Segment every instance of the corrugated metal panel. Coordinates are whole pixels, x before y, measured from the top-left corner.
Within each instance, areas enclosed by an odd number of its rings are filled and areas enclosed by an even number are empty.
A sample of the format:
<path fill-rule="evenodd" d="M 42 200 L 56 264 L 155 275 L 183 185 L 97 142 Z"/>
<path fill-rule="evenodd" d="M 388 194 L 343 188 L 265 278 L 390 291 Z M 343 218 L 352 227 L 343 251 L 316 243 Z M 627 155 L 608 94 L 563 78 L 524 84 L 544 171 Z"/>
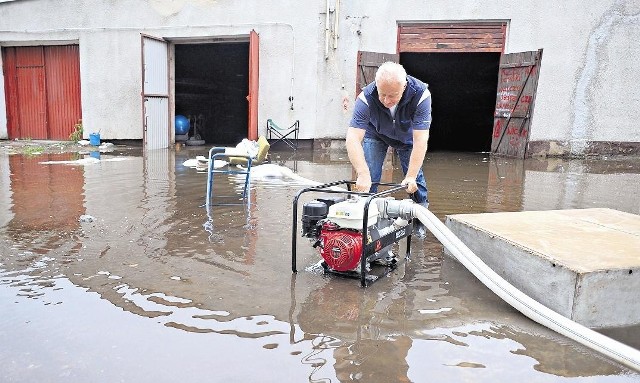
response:
<path fill-rule="evenodd" d="M 16 66 L 25 68 L 32 67 L 44 67 L 44 61 L 43 46 L 34 46 L 32 47 L 20 47 L 16 49 Z"/>
<path fill-rule="evenodd" d="M 398 47 L 398 52 L 503 52 L 506 30 L 506 22 L 465 22 L 463 23 L 403 23 L 399 24 Z"/>
<path fill-rule="evenodd" d="M 16 69 L 16 49 L 12 47 L 5 48 L 2 48 L 3 68 L 4 76 L 5 96 L 7 112 L 7 126 L 9 139 L 13 139 L 19 137 L 19 134 L 17 122 L 18 113 L 17 100 L 17 84 L 15 80 L 17 78 Z"/>
<path fill-rule="evenodd" d="M 47 93 L 48 131 L 50 139 L 67 140 L 74 129 L 74 125 L 81 119 L 81 100 L 79 54 L 78 45 L 68 45 L 66 46 L 53 46 L 45 47 L 45 63 L 47 83 Z"/>
<path fill-rule="evenodd" d="M 144 107 L 145 117 L 145 149 L 157 149 L 166 148 L 169 146 L 167 130 L 169 125 L 168 116 L 168 98 L 164 97 L 145 97 Z"/>
<path fill-rule="evenodd" d="M 142 40 L 143 50 L 143 68 L 144 124 L 144 144 L 146 149 L 154 149 L 167 148 L 169 145 L 169 130 L 172 125 L 169 121 L 168 76 L 168 46 L 167 42 L 149 37 L 143 36 Z"/>
<path fill-rule="evenodd" d="M 143 38 L 144 60 L 144 95 L 168 95 L 168 65 L 167 61 L 168 53 L 168 47 L 166 42 L 150 38 Z"/>
<path fill-rule="evenodd" d="M 79 56 L 77 44 L 66 46 L 44 46 L 3 48 L 5 79 L 5 90 L 7 97 L 8 138 L 56 139 L 67 140 L 75 125 L 81 118 L 80 91 Z"/>
<path fill-rule="evenodd" d="M 43 47 L 24 47 L 16 50 L 16 71 L 18 112 L 17 121 L 18 131 L 22 138 L 43 139 L 48 139 L 47 129 L 46 106 L 45 77 Z"/>

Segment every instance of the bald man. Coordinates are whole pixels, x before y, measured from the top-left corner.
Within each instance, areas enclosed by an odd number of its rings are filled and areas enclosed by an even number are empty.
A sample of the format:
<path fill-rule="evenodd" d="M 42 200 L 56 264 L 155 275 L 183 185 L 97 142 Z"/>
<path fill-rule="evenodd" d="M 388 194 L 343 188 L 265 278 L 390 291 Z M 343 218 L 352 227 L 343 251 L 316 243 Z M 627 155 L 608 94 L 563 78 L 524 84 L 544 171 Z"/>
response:
<path fill-rule="evenodd" d="M 357 174 L 355 190 L 374 193 L 381 178 L 383 164 L 388 147 L 393 147 L 399 158 L 404 176 L 401 184 L 406 185 L 407 191 L 415 202 L 428 208 L 428 191 L 422 168 L 426 153 L 431 121 L 431 96 L 427 84 L 407 74 L 403 66 L 397 63 L 387 62 L 380 66 L 376 73 L 375 81 L 367 85 L 359 95 L 354 106 L 354 111 L 346 137 L 346 145 L 350 161 Z M 424 238 L 424 228 L 419 225 L 417 235 Z"/>

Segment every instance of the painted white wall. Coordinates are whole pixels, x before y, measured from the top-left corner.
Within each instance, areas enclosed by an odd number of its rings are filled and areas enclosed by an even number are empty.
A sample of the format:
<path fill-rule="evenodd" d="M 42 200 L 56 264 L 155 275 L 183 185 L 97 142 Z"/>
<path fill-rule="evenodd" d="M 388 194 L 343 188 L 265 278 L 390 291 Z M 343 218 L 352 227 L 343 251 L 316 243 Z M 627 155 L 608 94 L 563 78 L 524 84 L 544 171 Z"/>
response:
<path fill-rule="evenodd" d="M 584 1 L 549 2 L 545 4 L 530 2 L 507 3 L 499 1 L 473 1 L 451 2 L 444 0 L 424 2 L 414 1 L 393 2 L 393 6 L 384 0 L 373 0 L 366 3 L 344 2 L 340 33 L 341 39 L 337 54 L 344 62 L 344 76 L 350 93 L 354 87 L 356 51 L 361 50 L 395 53 L 396 47 L 395 21 L 412 21 L 507 20 L 509 23 L 505 53 L 544 49 L 530 140 L 546 140 L 575 141 L 578 146 L 587 141 L 640 141 L 640 129 L 635 128 L 640 117 L 640 97 L 632 84 L 638 83 L 640 76 L 636 63 L 640 47 L 636 42 L 640 39 L 640 3 L 629 0 L 590 2 L 586 13 Z M 319 121 L 320 125 L 348 124 L 348 116 L 340 119 L 339 106 L 334 101 L 330 108 L 334 113 L 319 113 L 319 119 L 326 118 L 326 122 Z M 324 88 L 319 100 L 329 100 L 340 84 L 334 83 Z M 433 115 L 433 125 L 437 124 L 437 114 Z"/>
<path fill-rule="evenodd" d="M 395 53 L 398 21 L 505 20 L 509 22 L 506 53 L 544 49 L 530 140 L 568 141 L 579 150 L 585 141 L 640 141 L 640 130 L 635 128 L 640 116 L 640 98 L 633 84 L 640 83 L 640 71 L 635 70 L 640 47 L 640 3 L 632 0 L 610 0 L 586 4 L 580 0 L 544 3 L 464 0 L 456 2 L 444 0 L 403 0 L 339 1 L 338 34 L 337 47 L 331 46 L 325 59 L 325 34 L 326 0 L 275 5 L 270 3 L 225 2 L 205 0 L 181 0 L 166 2 L 157 0 L 108 2 L 93 0 L 55 2 L 35 1 L 0 3 L 0 41 L 5 45 L 24 45 L 40 41 L 77 40 L 80 46 L 83 119 L 87 133 L 99 128 L 104 139 L 142 139 L 140 33 L 171 39 L 246 36 L 254 28 L 260 36 L 259 134 L 265 134 L 265 120 L 270 117 L 283 126 L 299 119 L 301 123 L 301 138 L 343 138 L 350 118 L 355 94 L 356 60 L 358 50 Z M 0 117 L 0 135 L 6 128 L 6 121 Z M 337 0 L 328 0 L 331 6 L 338 5 Z M 439 122 L 434 114 L 434 125 Z"/>

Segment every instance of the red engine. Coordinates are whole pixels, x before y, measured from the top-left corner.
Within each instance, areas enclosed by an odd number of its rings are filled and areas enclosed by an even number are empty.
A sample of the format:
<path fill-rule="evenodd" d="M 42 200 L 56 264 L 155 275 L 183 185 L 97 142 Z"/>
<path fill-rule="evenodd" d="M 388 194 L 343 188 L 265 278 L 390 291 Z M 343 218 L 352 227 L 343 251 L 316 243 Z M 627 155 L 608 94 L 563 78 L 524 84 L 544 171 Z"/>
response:
<path fill-rule="evenodd" d="M 362 252 L 362 233 L 351 229 L 343 229 L 330 222 L 325 222 L 322 226 L 320 234 L 320 249 L 321 255 L 330 268 L 337 271 L 347 271 L 355 269 L 359 264 Z"/>
<path fill-rule="evenodd" d="M 397 267 L 398 259 L 393 250 L 394 244 L 411 235 L 412 229 L 409 225 L 411 221 L 407 214 L 410 210 L 410 206 L 401 202 L 391 204 L 393 198 L 374 198 L 352 195 L 348 197 L 324 195 L 320 198 L 311 200 L 303 205 L 301 236 L 308 238 L 313 247 L 318 250 L 322 260 L 313 267 L 321 266 L 325 273 L 332 273 L 348 277 L 358 277 L 364 287 Z M 298 198 L 304 191 L 317 191 L 335 184 L 330 183 L 317 188 L 302 189 L 294 201 L 294 215 L 296 214 Z M 296 273 L 296 245 L 295 236 L 292 242 L 292 270 Z M 382 193 L 401 190 L 405 187 L 400 185 L 395 189 L 390 189 Z M 406 256 L 408 260 L 410 240 L 408 238 Z M 374 274 L 369 273 L 375 269 Z"/>

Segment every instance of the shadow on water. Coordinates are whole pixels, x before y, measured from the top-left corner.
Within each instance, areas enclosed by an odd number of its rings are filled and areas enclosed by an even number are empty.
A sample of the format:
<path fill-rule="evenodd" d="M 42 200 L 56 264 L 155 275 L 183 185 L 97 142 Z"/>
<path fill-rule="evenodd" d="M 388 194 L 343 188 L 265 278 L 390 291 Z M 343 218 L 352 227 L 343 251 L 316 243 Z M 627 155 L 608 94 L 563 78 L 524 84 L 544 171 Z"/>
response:
<path fill-rule="evenodd" d="M 292 199 L 302 186 L 275 177 L 253 181 L 248 204 L 238 197 L 243 181 L 223 175 L 213 195 L 236 195 L 237 205 L 205 207 L 206 173 L 183 165 L 184 161 L 207 152 L 194 148 L 187 150 L 125 151 L 102 154 L 99 161 L 84 161 L 75 154 L 0 155 L 0 226 L 0 344 L 11 346 L 0 348 L 0 381 L 57 382 L 115 381 L 152 382 L 176 381 L 347 382 L 507 381 L 518 379 L 535 382 L 576 381 L 636 381 L 640 376 L 528 320 L 491 293 L 459 264 L 442 255 L 442 246 L 431 237 L 423 242 L 414 241 L 412 258 L 387 277 L 363 290 L 355 280 L 326 276 L 312 266 L 320 259 L 307 241 L 298 240 L 298 274 L 291 274 Z M 432 153 L 424 166 L 429 184 L 431 209 L 442 220 L 446 214 L 604 207 L 640 214 L 640 201 L 636 198 L 640 181 L 639 161 L 513 160 L 466 153 Z M 353 178 L 346 154 L 340 151 L 310 152 L 272 152 L 272 160 L 306 178 L 321 182 Z M 638 331 L 611 328 L 609 334 L 638 348 Z M 385 165 L 387 181 L 401 179 L 396 165 Z"/>

